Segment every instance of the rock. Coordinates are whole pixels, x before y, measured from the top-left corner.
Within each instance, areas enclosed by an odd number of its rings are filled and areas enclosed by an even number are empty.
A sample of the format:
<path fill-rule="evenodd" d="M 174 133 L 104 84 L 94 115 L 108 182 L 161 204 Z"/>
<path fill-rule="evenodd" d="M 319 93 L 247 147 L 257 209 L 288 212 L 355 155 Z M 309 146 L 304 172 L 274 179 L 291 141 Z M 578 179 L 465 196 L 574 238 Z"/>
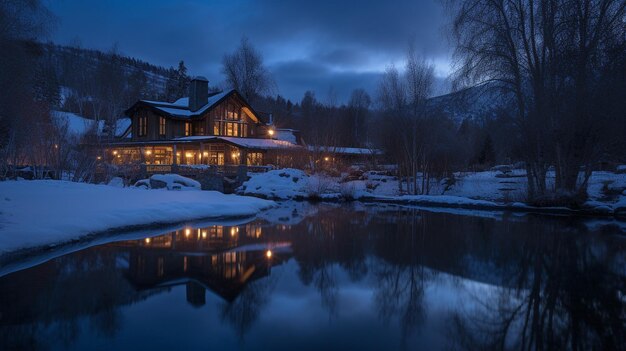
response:
<path fill-rule="evenodd" d="M 150 188 L 155 189 L 160 189 L 165 188 L 167 187 L 167 183 L 163 181 L 152 178 L 151 177 L 149 181 L 150 185 Z"/>

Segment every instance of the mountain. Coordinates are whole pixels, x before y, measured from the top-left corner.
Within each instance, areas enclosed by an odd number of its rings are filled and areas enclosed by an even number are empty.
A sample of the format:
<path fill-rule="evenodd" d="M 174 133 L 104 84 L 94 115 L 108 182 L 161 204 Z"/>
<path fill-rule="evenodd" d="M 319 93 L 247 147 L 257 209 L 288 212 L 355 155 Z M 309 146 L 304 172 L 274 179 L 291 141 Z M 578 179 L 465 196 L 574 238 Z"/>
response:
<path fill-rule="evenodd" d="M 514 100 L 512 95 L 504 90 L 496 83 L 486 83 L 477 86 L 466 88 L 456 92 L 431 98 L 428 100 L 427 107 L 431 113 L 443 114 L 453 120 L 457 125 L 461 125 L 466 120 L 480 124 L 486 120 L 490 119 L 494 119 L 500 115 L 505 111 L 510 111 Z"/>

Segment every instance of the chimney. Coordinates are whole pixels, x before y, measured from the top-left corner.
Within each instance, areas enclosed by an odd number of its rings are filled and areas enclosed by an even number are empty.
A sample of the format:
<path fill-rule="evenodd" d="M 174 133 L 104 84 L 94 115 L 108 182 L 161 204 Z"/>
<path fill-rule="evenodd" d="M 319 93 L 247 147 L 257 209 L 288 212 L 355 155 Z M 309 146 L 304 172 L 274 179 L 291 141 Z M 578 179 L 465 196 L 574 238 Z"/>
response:
<path fill-rule="evenodd" d="M 191 111 L 195 112 L 208 103 L 208 81 L 205 77 L 199 76 L 195 76 L 191 81 L 189 87 L 189 99 L 188 106 Z"/>

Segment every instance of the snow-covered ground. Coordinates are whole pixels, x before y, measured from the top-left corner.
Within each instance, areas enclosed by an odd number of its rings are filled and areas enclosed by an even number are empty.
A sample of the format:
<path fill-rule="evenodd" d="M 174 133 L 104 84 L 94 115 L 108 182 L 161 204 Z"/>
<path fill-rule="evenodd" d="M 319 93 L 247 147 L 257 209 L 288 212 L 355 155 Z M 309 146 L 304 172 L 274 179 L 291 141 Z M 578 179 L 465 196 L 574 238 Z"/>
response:
<path fill-rule="evenodd" d="M 272 207 L 275 203 L 257 198 L 228 195 L 212 191 L 185 191 L 151 190 L 59 181 L 0 181 L 0 254 L 21 249 L 39 247 L 69 242 L 96 233 L 147 225 L 175 223 L 206 218 L 231 218 L 249 216 L 254 216 L 262 210 Z"/>
<path fill-rule="evenodd" d="M 406 195 L 400 191 L 398 179 L 380 172 L 366 172 L 357 179 L 353 179 L 346 177 L 328 177 L 320 175 L 308 175 L 303 171 L 292 169 L 282 169 L 254 175 L 239 190 L 244 194 L 273 199 L 305 199 L 310 198 L 333 199 L 351 199 L 426 205 L 445 205 L 449 207 L 486 208 L 508 208 L 519 209 L 528 208 L 524 204 L 526 197 L 526 176 L 524 170 L 516 169 L 503 171 L 499 170 L 471 173 L 458 173 L 454 184 L 448 187 L 441 182 L 431 181 L 431 188 L 428 195 Z M 618 209 L 626 210 L 626 173 L 594 172 L 588 186 L 589 200 L 586 206 L 594 209 L 599 213 L 610 213 Z M 548 185 L 554 184 L 554 174 L 548 174 Z"/>

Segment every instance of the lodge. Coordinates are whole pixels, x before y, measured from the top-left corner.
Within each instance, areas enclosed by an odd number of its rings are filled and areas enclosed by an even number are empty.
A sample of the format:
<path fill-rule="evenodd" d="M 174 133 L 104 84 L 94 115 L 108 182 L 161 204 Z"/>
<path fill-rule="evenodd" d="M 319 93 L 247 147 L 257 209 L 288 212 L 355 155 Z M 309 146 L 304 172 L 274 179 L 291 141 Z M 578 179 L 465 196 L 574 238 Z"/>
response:
<path fill-rule="evenodd" d="M 172 103 L 168 102 L 141 100 L 137 102 L 124 113 L 130 118 L 130 124 L 119 140 L 109 144 L 105 151 L 105 158 L 115 165 L 125 165 L 138 164 L 147 166 L 148 171 L 167 172 L 186 167 L 197 168 L 212 166 L 225 168 L 234 166 L 261 167 L 268 165 L 275 167 L 291 167 L 296 153 L 303 148 L 294 141 L 279 140 L 275 137 L 276 133 L 270 121 L 261 117 L 236 90 L 209 93 L 207 79 L 203 77 L 194 77 L 190 83 L 189 97 L 183 97 Z"/>

